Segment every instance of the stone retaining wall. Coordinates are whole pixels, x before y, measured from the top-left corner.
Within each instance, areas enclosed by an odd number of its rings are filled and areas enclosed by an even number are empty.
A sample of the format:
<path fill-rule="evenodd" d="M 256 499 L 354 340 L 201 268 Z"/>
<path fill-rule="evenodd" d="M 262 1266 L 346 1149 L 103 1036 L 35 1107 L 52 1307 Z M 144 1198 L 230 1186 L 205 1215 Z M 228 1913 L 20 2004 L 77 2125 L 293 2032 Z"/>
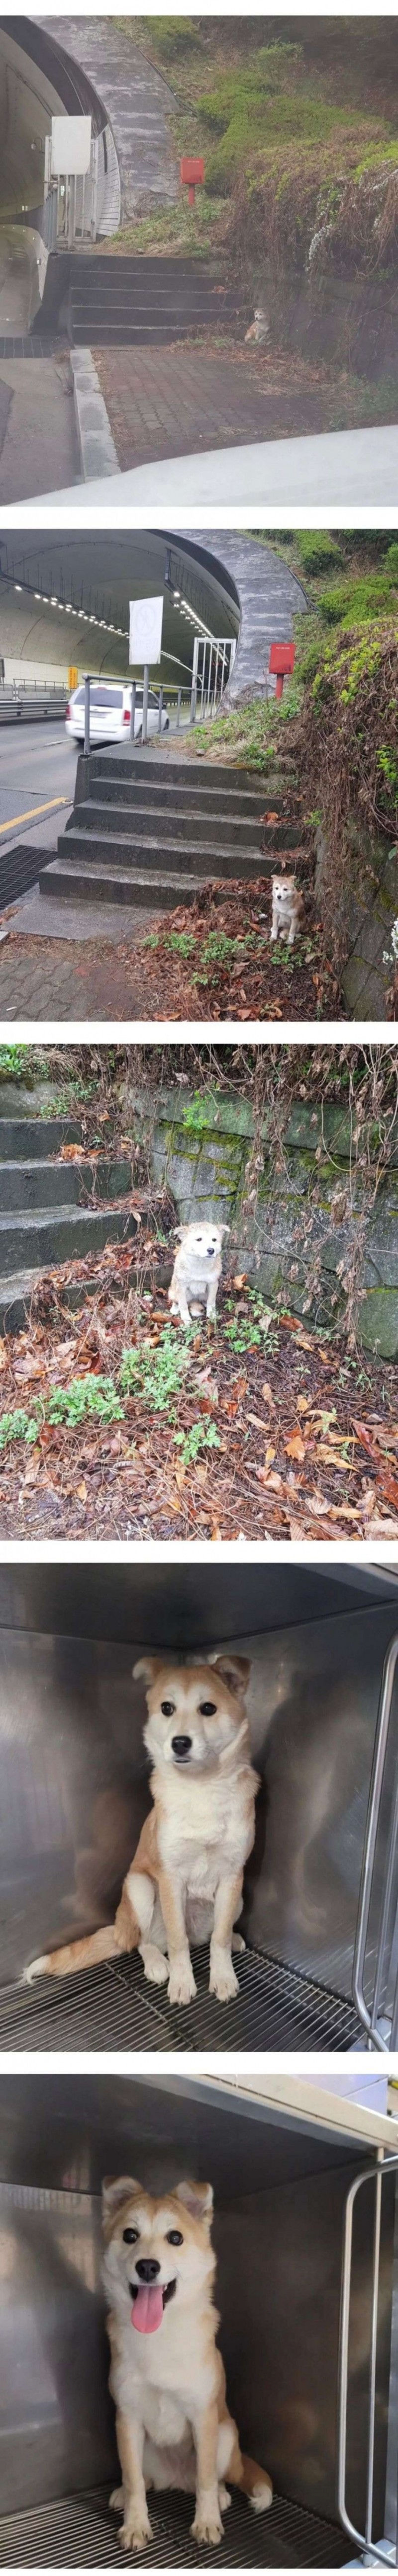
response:
<path fill-rule="evenodd" d="M 287 1121 L 279 1169 L 266 1120 L 256 1152 L 260 1167 L 247 1172 L 254 1142 L 253 1116 L 248 1102 L 209 1095 L 190 1096 L 174 1090 L 164 1092 L 148 1110 L 148 1094 L 134 1098 L 148 1140 L 154 1179 L 172 1189 L 181 1221 L 187 1222 L 197 1215 L 224 1219 L 231 1225 L 230 1263 L 241 1266 L 268 1297 L 325 1323 L 344 1311 L 345 1296 L 341 1267 L 348 1268 L 356 1242 L 360 1252 L 357 1329 L 364 1346 L 390 1359 L 398 1356 L 398 1138 L 374 1204 L 371 1185 L 352 1176 L 350 1121 L 346 1111 L 296 1104 Z"/>

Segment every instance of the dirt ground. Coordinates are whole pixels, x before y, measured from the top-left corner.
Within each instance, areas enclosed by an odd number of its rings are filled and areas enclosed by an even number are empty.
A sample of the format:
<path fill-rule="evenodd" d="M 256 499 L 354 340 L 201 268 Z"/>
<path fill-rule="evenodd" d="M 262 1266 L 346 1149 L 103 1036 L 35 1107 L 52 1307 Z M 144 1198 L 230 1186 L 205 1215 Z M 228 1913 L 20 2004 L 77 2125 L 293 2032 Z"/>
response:
<path fill-rule="evenodd" d="M 158 1280 L 164 1257 L 149 1236 L 142 1236 L 140 1287 L 131 1285 L 131 1246 L 109 1247 L 101 1259 L 69 1264 L 40 1283 L 25 1330 L 0 1343 L 2 1419 L 16 1407 L 41 1414 L 33 1441 L 14 1439 L 0 1450 L 0 1538 L 169 1539 L 203 1536 L 213 1540 L 398 1538 L 398 1369 L 357 1351 L 346 1355 L 342 1342 L 285 1311 L 277 1317 L 249 1291 L 243 1273 L 224 1285 L 216 1330 L 198 1322 L 186 1344 L 178 1324 L 170 1324 L 166 1289 Z M 43 1419 L 52 1392 L 89 1379 L 91 1391 L 103 1376 L 120 1392 L 119 1363 L 125 1349 L 135 1352 L 136 1386 L 123 1400 L 123 1419 L 107 1423 L 91 1416 L 75 1428 Z M 178 1391 L 164 1397 L 165 1379 L 185 1347 Z M 72 1313 L 68 1300 L 78 1286 L 83 1303 Z M 144 1352 L 147 1392 L 139 1391 Z"/>
<path fill-rule="evenodd" d="M 210 1019 L 211 1023 L 227 1020 L 248 1021 L 327 1019 L 340 1009 L 338 982 L 324 955 L 321 934 L 315 923 L 305 927 L 290 950 L 282 940 L 270 946 L 270 886 L 257 878 L 238 888 L 232 880 L 221 903 L 215 899 L 214 887 L 208 883 L 192 905 L 158 917 L 145 937 L 145 985 L 148 999 L 153 979 L 152 1017 L 157 1016 L 159 989 L 163 996 L 162 1013 L 172 1021 Z"/>

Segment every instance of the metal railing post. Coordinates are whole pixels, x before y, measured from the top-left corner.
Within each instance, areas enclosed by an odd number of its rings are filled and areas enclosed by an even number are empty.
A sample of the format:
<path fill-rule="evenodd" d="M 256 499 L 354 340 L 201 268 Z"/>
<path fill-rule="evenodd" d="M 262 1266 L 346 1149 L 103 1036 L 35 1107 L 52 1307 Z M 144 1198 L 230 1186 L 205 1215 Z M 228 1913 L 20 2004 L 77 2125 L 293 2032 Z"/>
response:
<path fill-rule="evenodd" d="M 182 695 L 182 689 L 183 688 L 179 687 L 177 697 L 177 706 L 176 729 L 178 730 L 180 726 L 181 703 Z"/>
<path fill-rule="evenodd" d="M 149 695 L 149 665 L 144 665 L 143 688 L 143 700 L 142 723 L 142 742 L 147 742 L 148 697 Z"/>
<path fill-rule="evenodd" d="M 385 2039 L 377 2023 L 389 1915 L 398 1835 L 398 1779 L 391 1812 L 383 1902 L 377 1949 L 372 2010 L 367 2005 L 364 1992 L 365 1961 L 376 1854 L 377 1839 L 385 1774 L 392 1700 L 398 1655 L 398 1633 L 391 1641 L 384 1663 L 369 1797 L 353 1959 L 352 1992 L 359 2018 L 371 2044 L 383 2054 L 389 2047 L 390 2035 Z"/>
<path fill-rule="evenodd" d="M 84 750 L 85 754 L 89 753 L 90 747 L 90 675 L 86 675 L 84 683 Z"/>
<path fill-rule="evenodd" d="M 136 700 L 136 683 L 135 680 L 132 684 L 129 735 L 130 740 L 134 740 L 135 736 L 135 722 Z"/>
<path fill-rule="evenodd" d="M 192 679 L 190 711 L 190 723 L 194 725 L 196 716 L 198 681 L 199 645 L 200 637 L 195 635 L 194 640 L 193 656 Z"/>
<path fill-rule="evenodd" d="M 394 2545 L 376 2543 L 372 2537 L 377 2356 L 382 2181 L 385 2174 L 398 2169 L 398 2156 L 379 2149 L 375 2161 L 363 2167 L 349 2189 L 345 2207 L 342 2261 L 339 2346 L 338 2379 L 338 2402 L 337 2505 L 343 2528 L 365 2554 L 365 2565 L 371 2551 L 371 2562 L 388 2566 L 395 2564 Z M 375 2185 L 375 2210 L 373 2240 L 371 2326 L 369 2364 L 368 2436 L 365 2532 L 361 2533 L 353 2523 L 347 2510 L 346 2497 L 348 2383 L 353 2223 L 354 2204 L 361 2187 L 370 2181 Z"/>
<path fill-rule="evenodd" d="M 159 692 L 158 717 L 158 733 L 160 736 L 162 729 L 163 698 L 163 686 L 161 686 Z"/>

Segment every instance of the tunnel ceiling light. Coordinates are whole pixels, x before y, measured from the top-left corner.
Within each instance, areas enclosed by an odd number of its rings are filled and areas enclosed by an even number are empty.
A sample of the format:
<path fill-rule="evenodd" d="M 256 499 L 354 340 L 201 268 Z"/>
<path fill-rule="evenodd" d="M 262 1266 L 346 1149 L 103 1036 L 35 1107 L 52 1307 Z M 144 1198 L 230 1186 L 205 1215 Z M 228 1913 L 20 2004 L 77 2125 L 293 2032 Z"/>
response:
<path fill-rule="evenodd" d="M 50 603 L 52 607 L 58 607 L 59 605 L 58 599 L 55 595 L 50 597 Z"/>
<path fill-rule="evenodd" d="M 22 593 L 22 588 L 23 586 L 15 582 L 14 587 L 15 591 L 19 593 Z"/>

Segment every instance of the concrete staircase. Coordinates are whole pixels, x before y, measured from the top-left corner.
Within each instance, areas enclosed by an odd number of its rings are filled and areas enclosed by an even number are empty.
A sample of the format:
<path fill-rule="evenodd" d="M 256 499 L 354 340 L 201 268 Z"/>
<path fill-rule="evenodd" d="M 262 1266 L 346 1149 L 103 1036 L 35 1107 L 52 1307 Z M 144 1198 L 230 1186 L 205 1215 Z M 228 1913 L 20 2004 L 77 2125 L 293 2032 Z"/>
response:
<path fill-rule="evenodd" d="M 70 278 L 70 337 L 73 346 L 167 345 L 176 340 L 194 337 L 199 330 L 213 331 L 223 326 L 232 330 L 236 321 L 237 298 L 214 263 L 175 257 L 135 257 L 79 252 L 72 260 Z"/>
<path fill-rule="evenodd" d="M 58 838 L 58 856 L 40 872 L 40 891 L 47 896 L 168 909 L 194 901 L 205 879 L 220 880 L 220 901 L 225 897 L 225 880 L 270 876 L 285 855 L 294 858 L 298 828 L 286 818 L 286 790 L 272 786 L 255 772 L 241 768 L 221 768 L 200 760 L 161 763 L 156 758 L 103 753 L 89 755 L 87 796 L 76 804 L 65 830 Z M 261 820 L 268 806 L 276 819 L 266 827 Z"/>
<path fill-rule="evenodd" d="M 137 1234 L 137 1217 L 128 1202 L 132 1189 L 132 1167 L 129 1158 L 114 1156 L 111 1149 L 92 1160 L 84 1147 L 81 1121 L 58 1117 L 38 1117 L 30 1107 L 25 1115 L 3 1115 L 0 1108 L 0 1330 L 17 1330 L 27 1313 L 33 1288 L 44 1271 L 70 1259 L 99 1251 L 109 1242 L 119 1243 Z M 63 1144 L 81 1145 L 81 1157 L 71 1162 L 60 1159 Z"/>

